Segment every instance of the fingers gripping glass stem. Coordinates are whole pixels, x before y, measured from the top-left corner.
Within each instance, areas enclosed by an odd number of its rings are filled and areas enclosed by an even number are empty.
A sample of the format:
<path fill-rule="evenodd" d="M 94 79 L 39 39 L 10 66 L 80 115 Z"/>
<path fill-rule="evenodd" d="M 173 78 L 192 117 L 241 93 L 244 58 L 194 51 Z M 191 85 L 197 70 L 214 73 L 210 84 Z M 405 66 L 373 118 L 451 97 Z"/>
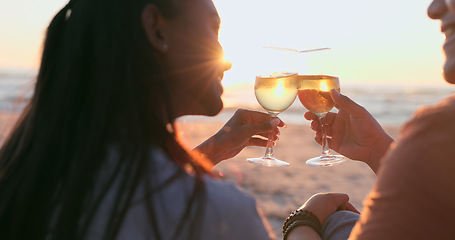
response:
<path fill-rule="evenodd" d="M 344 162 L 347 160 L 344 156 L 340 155 L 332 155 L 330 152 L 326 131 L 326 127 L 324 123 L 324 120 L 325 114 L 319 116 L 319 123 L 321 127 L 322 135 L 322 139 L 321 143 L 322 147 L 322 155 L 318 157 L 313 158 L 306 161 L 306 164 L 310 166 L 324 166 L 326 167 L 336 165 Z"/>
<path fill-rule="evenodd" d="M 266 149 L 264 156 L 257 158 L 248 158 L 247 160 L 248 162 L 260 165 L 271 167 L 275 167 L 286 166 L 290 165 L 289 163 L 276 159 L 273 155 L 273 144 L 274 146 L 273 137 L 273 133 L 269 131 L 268 135 L 268 139 Z M 276 117 L 276 114 L 271 114 L 272 117 Z"/>

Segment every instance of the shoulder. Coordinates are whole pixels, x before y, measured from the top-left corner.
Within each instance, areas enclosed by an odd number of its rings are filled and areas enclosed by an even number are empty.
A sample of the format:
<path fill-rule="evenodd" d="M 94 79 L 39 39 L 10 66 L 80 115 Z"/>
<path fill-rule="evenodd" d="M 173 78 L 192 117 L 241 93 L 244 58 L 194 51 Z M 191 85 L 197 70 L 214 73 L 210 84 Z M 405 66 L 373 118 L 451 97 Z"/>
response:
<path fill-rule="evenodd" d="M 435 105 L 422 107 L 416 111 L 412 119 L 404 125 L 400 132 L 397 144 L 391 149 L 395 149 L 390 153 L 398 154 L 401 160 L 415 161 L 419 159 L 428 158 L 435 158 L 439 156 L 444 156 L 455 155 L 455 97 L 452 96 Z M 417 158 L 405 157 L 407 156 L 413 156 Z"/>
<path fill-rule="evenodd" d="M 204 220 L 206 224 L 210 224 L 215 227 L 214 229 L 218 236 L 223 237 L 220 239 L 269 239 L 269 235 L 261 215 L 258 209 L 256 200 L 251 196 L 233 184 L 206 176 L 204 179 L 206 184 L 207 202 L 206 208 L 207 214 Z"/>
<path fill-rule="evenodd" d="M 147 239 L 143 237 L 150 235 L 150 226 L 148 220 L 148 211 L 147 204 L 151 204 L 155 209 L 156 218 L 160 219 L 158 226 L 161 232 L 173 232 L 179 228 L 178 224 L 184 214 L 196 187 L 196 178 L 182 170 L 167 154 L 158 149 L 151 149 L 150 156 L 155 163 L 153 173 L 149 180 L 157 182 L 159 186 L 167 186 L 158 192 L 154 192 L 153 196 L 147 198 L 144 191 L 139 188 L 133 199 L 134 203 L 129 208 L 120 233 L 121 239 Z M 196 223 L 202 226 L 199 239 L 217 239 L 221 240 L 228 239 L 269 239 L 267 230 L 258 212 L 255 199 L 233 184 L 205 175 L 202 179 L 204 190 L 203 199 L 198 198 L 198 202 L 194 205 L 196 213 L 201 223 Z M 180 230 L 184 233 L 191 231 L 187 227 L 193 227 L 191 223 Z M 155 186 L 155 182 L 150 182 L 148 186 Z"/>
<path fill-rule="evenodd" d="M 383 164 L 378 175 L 379 182 L 388 182 L 385 186 L 395 188 L 402 183 L 403 187 L 402 191 L 409 191 L 414 190 L 415 194 L 421 198 L 433 197 L 437 194 L 444 194 L 445 191 L 452 192 L 444 198 L 455 200 L 455 174 L 455 161 L 453 161 L 455 154 L 455 97 L 450 97 L 433 106 L 423 107 L 417 111 L 412 120 L 407 123 L 402 130 L 397 144 L 388 153 L 383 160 Z M 428 193 L 424 197 L 419 194 Z M 430 201 L 435 201 L 435 197 Z M 434 186 L 440 186 L 435 189 Z"/>
<path fill-rule="evenodd" d="M 454 159 L 455 153 L 455 98 L 450 97 L 436 105 L 420 108 L 411 120 L 402 129 L 398 142 L 391 148 L 382 161 L 375 186 L 364 202 L 364 208 L 361 218 L 353 232 L 352 239 L 451 239 L 447 236 L 453 236 L 451 225 L 452 219 L 455 212 L 455 174 L 455 163 Z"/>
<path fill-rule="evenodd" d="M 214 199 L 220 199 L 223 201 L 228 201 L 234 205 L 239 205 L 248 204 L 250 205 L 255 203 L 254 198 L 247 193 L 236 185 L 232 183 L 227 182 L 208 176 L 204 176 L 204 181 L 206 184 L 206 189 L 208 193 L 208 197 Z"/>
<path fill-rule="evenodd" d="M 427 106 L 419 108 L 415 113 L 413 117 L 404 127 L 401 132 L 400 138 L 404 138 L 403 139 L 415 137 L 423 134 L 428 135 L 443 137 L 455 137 L 455 136 L 448 133 L 455 132 L 455 96 L 452 96 L 445 99 L 439 103 L 435 105 L 431 106 Z"/>
<path fill-rule="evenodd" d="M 225 219 L 228 221 L 234 221 L 241 216 L 242 216 L 248 219 L 255 218 L 260 219 L 257 208 L 256 200 L 251 196 L 245 192 L 235 185 L 231 183 L 226 182 L 206 176 L 203 181 L 206 183 L 207 204 L 207 208 L 209 208 L 209 211 L 216 215 L 221 219 Z"/>

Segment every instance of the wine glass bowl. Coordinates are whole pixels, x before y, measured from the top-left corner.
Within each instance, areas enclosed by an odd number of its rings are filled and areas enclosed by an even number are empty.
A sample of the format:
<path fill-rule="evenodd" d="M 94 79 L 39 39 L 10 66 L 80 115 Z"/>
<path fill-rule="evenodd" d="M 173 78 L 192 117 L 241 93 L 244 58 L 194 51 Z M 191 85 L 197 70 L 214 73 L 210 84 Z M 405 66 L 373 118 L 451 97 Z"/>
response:
<path fill-rule="evenodd" d="M 340 92 L 339 81 L 338 77 L 331 76 L 325 75 L 301 75 L 298 76 L 300 83 L 298 93 L 298 97 L 303 106 L 307 109 L 315 114 L 320 117 L 326 115 L 335 105 L 335 103 L 331 97 L 330 93 L 331 89 L 335 89 Z"/>
<path fill-rule="evenodd" d="M 272 117 L 276 117 L 277 115 L 291 106 L 295 99 L 298 91 L 298 80 L 297 73 L 282 72 L 280 73 L 276 73 L 272 75 L 266 76 L 256 76 L 255 84 L 254 89 L 256 98 L 259 103 Z"/>

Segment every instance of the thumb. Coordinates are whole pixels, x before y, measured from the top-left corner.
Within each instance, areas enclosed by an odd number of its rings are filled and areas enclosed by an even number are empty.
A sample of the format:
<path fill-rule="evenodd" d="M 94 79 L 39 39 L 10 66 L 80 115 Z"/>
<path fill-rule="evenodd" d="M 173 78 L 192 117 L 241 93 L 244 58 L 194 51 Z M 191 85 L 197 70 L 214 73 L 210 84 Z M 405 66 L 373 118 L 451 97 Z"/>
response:
<path fill-rule="evenodd" d="M 360 214 L 360 212 L 350 203 L 348 202 L 344 205 L 339 207 L 338 210 L 345 210 Z"/>
<path fill-rule="evenodd" d="M 335 205 L 339 207 L 344 205 L 349 202 L 349 196 L 347 194 L 341 193 L 334 193 L 333 195 L 333 199 L 331 200 L 333 200 Z"/>
<path fill-rule="evenodd" d="M 344 95 L 343 95 L 335 89 L 331 89 L 331 96 L 334 101 L 335 102 L 338 109 L 342 108 L 346 111 L 352 115 L 354 115 L 362 113 L 366 111 L 364 108 L 352 100 L 348 97 Z"/>

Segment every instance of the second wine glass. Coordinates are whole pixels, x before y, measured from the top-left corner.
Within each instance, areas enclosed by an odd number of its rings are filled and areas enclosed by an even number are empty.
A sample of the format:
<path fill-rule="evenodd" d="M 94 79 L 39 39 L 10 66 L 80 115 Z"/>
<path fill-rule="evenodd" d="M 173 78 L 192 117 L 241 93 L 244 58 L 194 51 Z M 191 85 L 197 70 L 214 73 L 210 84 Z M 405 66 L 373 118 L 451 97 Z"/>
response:
<path fill-rule="evenodd" d="M 328 144 L 326 132 L 326 128 L 324 125 L 324 118 L 326 115 L 335 105 L 330 93 L 333 88 L 340 92 L 339 78 L 337 76 L 333 62 L 330 48 L 322 48 L 313 50 L 301 51 L 298 53 L 299 83 L 298 97 L 303 106 L 310 111 L 318 116 L 322 132 L 322 155 L 308 160 L 305 162 L 310 166 L 332 166 L 346 161 L 345 157 L 341 155 L 335 155 L 331 154 Z"/>

